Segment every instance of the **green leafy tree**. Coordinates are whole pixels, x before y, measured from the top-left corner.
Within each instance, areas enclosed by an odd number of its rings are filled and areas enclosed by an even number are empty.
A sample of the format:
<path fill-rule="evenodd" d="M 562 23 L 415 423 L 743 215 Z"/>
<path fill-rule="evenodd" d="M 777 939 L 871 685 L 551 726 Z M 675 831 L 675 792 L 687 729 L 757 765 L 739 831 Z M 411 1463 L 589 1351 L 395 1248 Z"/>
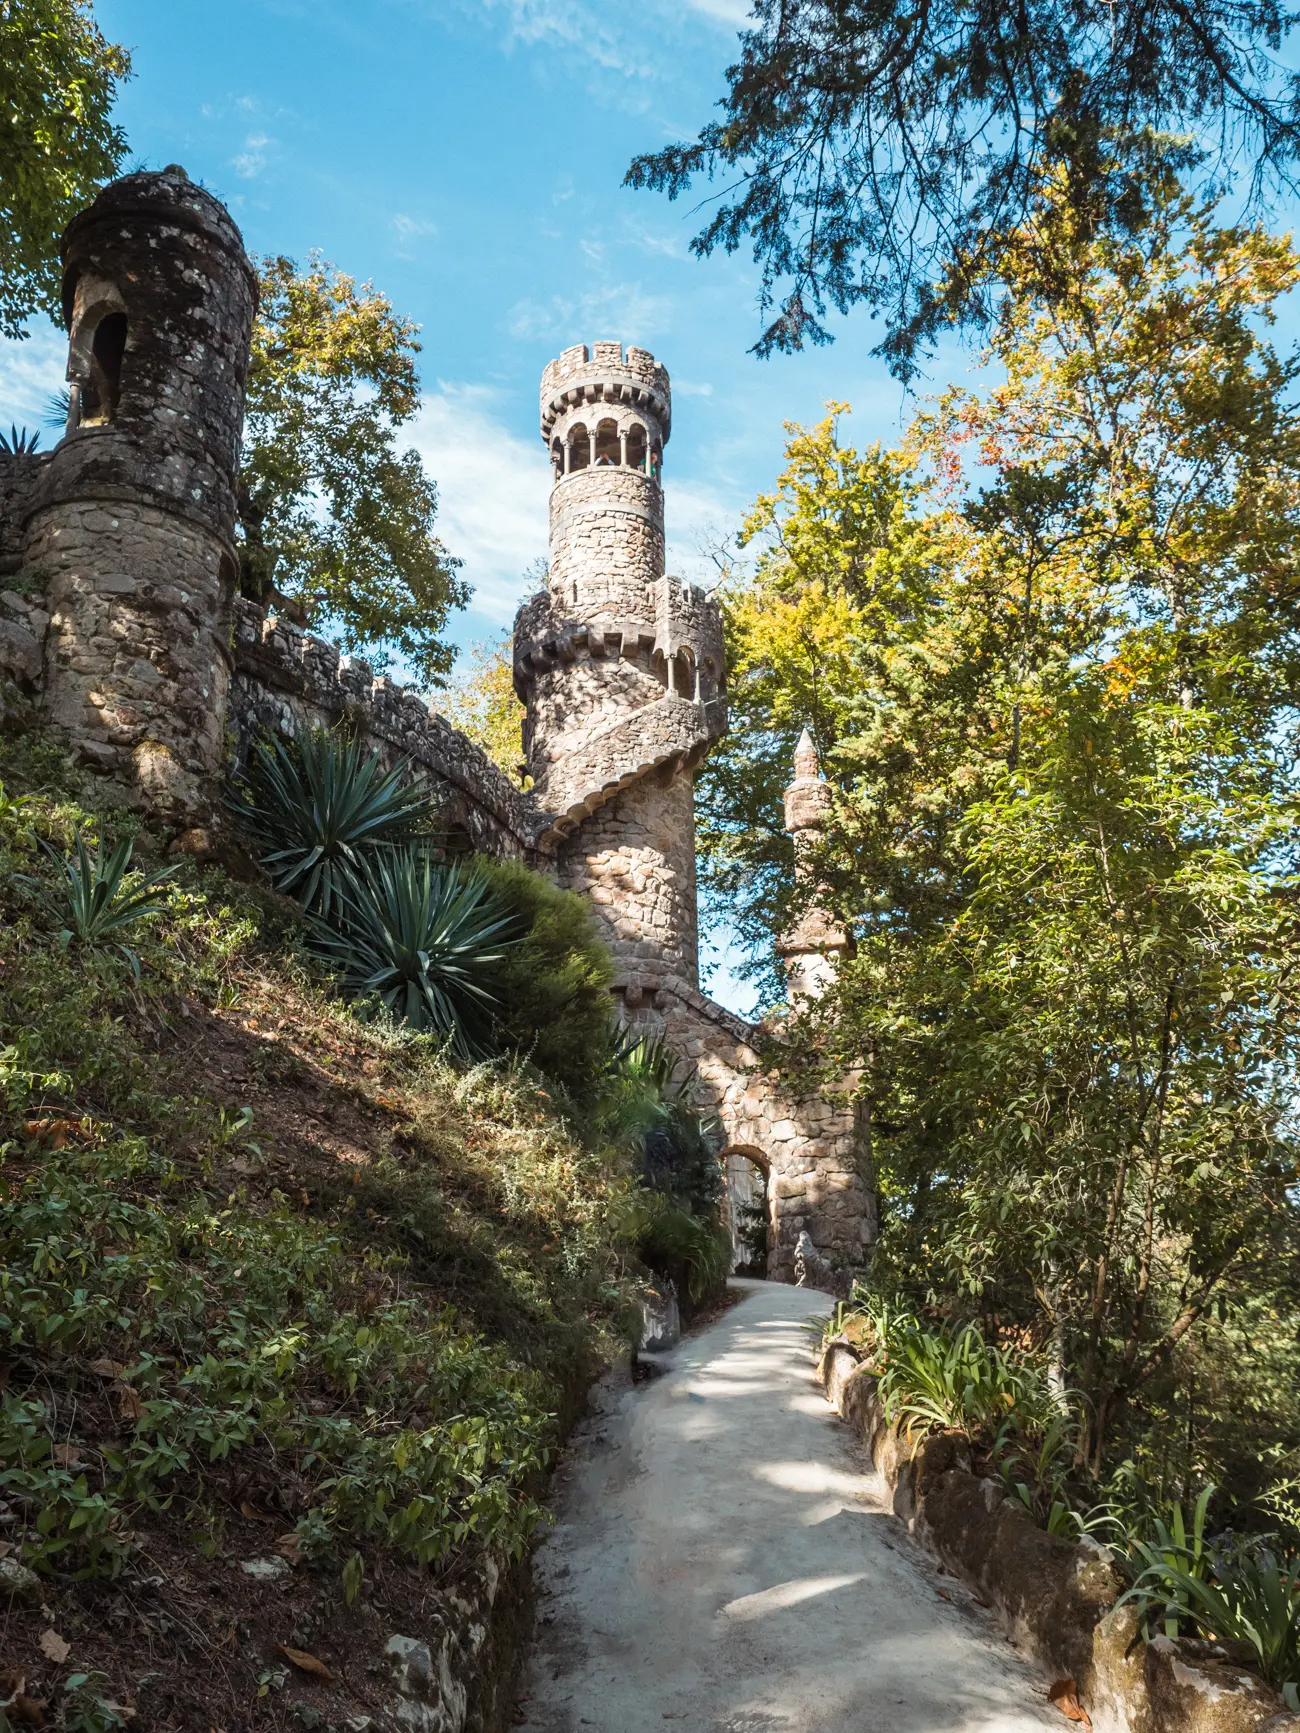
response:
<path fill-rule="evenodd" d="M 517 780 L 522 759 L 522 726 L 526 710 L 514 691 L 511 653 L 512 637 L 508 631 L 493 641 L 473 644 L 438 698 L 438 707 L 452 724 L 481 746 L 491 760 L 513 780 Z"/>
<path fill-rule="evenodd" d="M 253 338 L 239 497 L 243 591 L 263 603 L 277 592 L 299 608 L 304 619 L 327 621 L 346 649 L 381 656 L 394 649 L 423 683 L 438 683 L 455 654 L 439 637 L 451 609 L 464 605 L 468 593 L 453 559 L 433 532 L 438 496 L 416 450 L 400 447 L 398 434 L 418 413 L 417 331 L 378 290 L 355 282 L 314 255 L 305 271 L 283 256 L 263 260 L 259 272 L 261 302 Z"/>
<path fill-rule="evenodd" d="M 1279 1347 L 1253 1357 L 1262 1380 L 1212 1442 L 1221 1462 L 1300 1442 L 1296 1355 L 1300 1150 L 1293 1110 L 1300 1062 L 1300 928 L 1296 921 L 1296 535 L 1300 525 L 1300 422 L 1292 405 L 1293 365 L 1268 342 L 1267 320 L 1300 266 L 1288 243 L 1256 229 L 1218 226 L 1162 169 L 1144 182 L 1145 221 L 1122 239 L 1080 223 L 1068 183 L 1049 176 L 998 266 L 1009 286 L 986 356 L 995 384 L 946 393 L 891 460 L 894 504 L 878 511 L 883 458 L 841 447 L 834 419 L 791 440 L 789 468 L 750 522 L 763 538 L 755 579 L 732 596 L 727 618 L 754 733 L 781 740 L 805 709 L 817 722 L 837 801 L 819 872 L 857 944 L 826 1001 L 788 1021 L 790 1063 L 836 1078 L 860 1067 L 885 1211 L 876 1280 L 1043 1343 L 1061 1387 L 1083 1392 L 1080 1452 L 1096 1470 L 1130 1452 L 1155 1473 L 1177 1451 L 1184 1474 L 1204 1462 L 1182 1439 L 1193 1381 L 1228 1390 L 1232 1320 L 1247 1319 Z M 774 818 L 742 803 L 702 831 L 722 872 L 762 849 Z M 882 526 L 866 561 L 861 525 Z"/>
<path fill-rule="evenodd" d="M 0 335 L 21 337 L 26 319 L 39 309 L 60 317 L 59 235 L 70 220 L 117 171 L 126 149 L 125 133 L 110 118 L 118 86 L 130 73 L 127 51 L 103 37 L 87 0 L 4 0 L 0 5 Z"/>

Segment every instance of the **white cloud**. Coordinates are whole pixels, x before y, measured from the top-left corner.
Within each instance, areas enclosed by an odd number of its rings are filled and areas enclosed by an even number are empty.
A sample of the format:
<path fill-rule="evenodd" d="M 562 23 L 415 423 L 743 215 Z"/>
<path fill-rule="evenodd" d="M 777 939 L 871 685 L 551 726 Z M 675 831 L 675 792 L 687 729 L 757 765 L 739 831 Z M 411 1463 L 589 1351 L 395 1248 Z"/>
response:
<path fill-rule="evenodd" d="M 546 302 L 523 300 L 515 304 L 509 317 L 509 333 L 522 340 L 558 339 L 584 342 L 614 331 L 626 341 L 641 342 L 670 327 L 673 304 L 670 298 L 647 293 L 637 283 L 620 283 L 592 289 L 573 299 L 557 296 Z"/>
<path fill-rule="evenodd" d="M 438 235 L 438 225 L 433 221 L 416 218 L 407 213 L 399 212 L 392 217 L 392 225 L 400 240 L 407 241 Z"/>
<path fill-rule="evenodd" d="M 50 395 L 64 388 L 67 353 L 67 339 L 47 323 L 32 325 L 30 336 L 24 341 L 0 339 L 0 425 L 7 434 L 12 423 L 40 431 L 42 448 L 52 446 L 59 436 L 59 430 L 49 426 L 46 420 Z"/>
<path fill-rule="evenodd" d="M 739 29 L 743 27 L 749 19 L 753 8 L 750 0 L 688 0 L 691 9 L 730 27 Z"/>
<path fill-rule="evenodd" d="M 232 165 L 241 178 L 251 179 L 259 176 L 266 164 L 266 149 L 276 141 L 264 133 L 250 133 L 245 138 L 243 151 L 232 159 Z"/>
<path fill-rule="evenodd" d="M 675 378 L 672 381 L 672 389 L 674 396 L 697 397 L 712 397 L 714 388 L 711 383 L 698 383 L 683 379 Z"/>
<path fill-rule="evenodd" d="M 524 592 L 523 573 L 548 548 L 550 467 L 540 440 L 524 441 L 505 427 L 496 413 L 497 394 L 489 387 L 440 382 L 437 390 L 426 394 L 411 439 L 439 488 L 438 531 L 450 551 L 463 561 L 462 574 L 475 589 L 474 609 L 502 625 L 510 624 Z"/>

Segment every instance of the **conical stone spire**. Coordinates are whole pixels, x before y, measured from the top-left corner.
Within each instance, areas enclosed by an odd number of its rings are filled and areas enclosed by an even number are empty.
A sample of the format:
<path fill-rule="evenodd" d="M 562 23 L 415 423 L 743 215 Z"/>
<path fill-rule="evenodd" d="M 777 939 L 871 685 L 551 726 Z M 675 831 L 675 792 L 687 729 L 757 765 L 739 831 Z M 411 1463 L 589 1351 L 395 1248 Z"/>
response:
<path fill-rule="evenodd" d="M 833 975 L 837 962 L 850 948 L 850 939 L 832 915 L 814 899 L 812 855 L 824 829 L 833 798 L 829 784 L 821 777 L 817 750 L 809 730 L 804 727 L 794 753 L 795 779 L 784 792 L 785 827 L 794 840 L 796 881 L 802 900 L 809 899 L 794 926 L 778 940 L 777 951 L 784 957 L 788 973 L 788 994 L 791 1001 L 821 996 Z"/>

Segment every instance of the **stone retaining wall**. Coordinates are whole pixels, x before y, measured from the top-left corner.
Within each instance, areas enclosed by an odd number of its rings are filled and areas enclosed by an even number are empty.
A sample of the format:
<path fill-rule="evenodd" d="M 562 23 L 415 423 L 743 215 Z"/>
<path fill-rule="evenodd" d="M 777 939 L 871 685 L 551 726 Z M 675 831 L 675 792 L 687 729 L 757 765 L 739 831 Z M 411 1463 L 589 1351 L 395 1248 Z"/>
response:
<path fill-rule="evenodd" d="M 1161 1638 L 1143 1644 L 1133 1604 L 1116 1608 L 1125 1580 L 1107 1549 L 1085 1539 L 1079 1543 L 1045 1533 L 993 1480 L 973 1475 L 966 1442 L 955 1433 L 913 1435 L 887 1422 L 873 1379 L 849 1342 L 829 1343 L 817 1370 L 833 1408 L 858 1432 L 890 1494 L 894 1512 L 931 1554 L 995 1610 L 1006 1632 L 1045 1669 L 1046 1683 L 1072 1677 L 1096 1733 L 1300 1733 L 1300 1717 L 1290 1713 L 1277 1695 L 1213 1644 Z"/>

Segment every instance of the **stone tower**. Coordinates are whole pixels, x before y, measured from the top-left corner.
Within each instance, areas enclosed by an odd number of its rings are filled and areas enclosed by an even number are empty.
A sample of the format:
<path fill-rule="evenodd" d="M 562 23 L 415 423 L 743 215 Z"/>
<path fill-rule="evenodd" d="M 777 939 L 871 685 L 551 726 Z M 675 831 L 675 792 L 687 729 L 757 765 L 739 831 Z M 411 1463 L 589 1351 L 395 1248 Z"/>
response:
<path fill-rule="evenodd" d="M 699 985 L 692 771 L 726 726 L 722 621 L 717 602 L 665 573 L 662 467 L 672 426 L 668 373 L 647 351 L 615 342 L 570 347 L 543 371 L 540 427 L 552 465 L 549 586 L 520 609 L 514 639 L 514 686 L 527 708 L 525 755 L 538 803 L 552 814 L 550 841 L 562 883 L 591 897 L 605 926 L 619 965 L 618 987 L 629 1010 L 655 1003 L 674 988 Z"/>
<path fill-rule="evenodd" d="M 53 727 L 86 759 L 164 816 L 181 822 L 204 811 L 223 756 L 232 607 L 237 571 L 234 543 L 235 483 L 256 283 L 237 228 L 222 205 L 174 166 L 163 171 L 133 174 L 109 185 L 66 231 L 63 254 L 70 410 L 66 435 L 46 461 L 25 528 L 25 564 L 44 581 L 48 612 L 43 703 Z"/>

